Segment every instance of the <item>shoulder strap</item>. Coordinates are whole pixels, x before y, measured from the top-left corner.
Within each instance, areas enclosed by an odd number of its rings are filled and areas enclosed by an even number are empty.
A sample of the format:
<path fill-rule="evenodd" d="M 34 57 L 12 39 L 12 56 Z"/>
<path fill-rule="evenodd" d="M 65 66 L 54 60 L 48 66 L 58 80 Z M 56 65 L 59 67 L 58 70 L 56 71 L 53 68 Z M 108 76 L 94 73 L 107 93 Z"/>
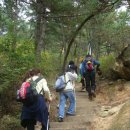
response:
<path fill-rule="evenodd" d="M 42 79 L 44 78 L 40 76 L 41 77 L 39 77 L 34 81 L 37 83 Z M 44 94 L 44 91 L 43 86 L 41 90 L 39 93 L 40 95 L 42 91 Z"/>
<path fill-rule="evenodd" d="M 40 95 L 42 91 L 44 94 L 44 90 L 43 87 L 39 93 Z"/>
<path fill-rule="evenodd" d="M 34 81 L 37 83 L 42 79 L 43 79 L 43 77 L 39 77 Z"/>
<path fill-rule="evenodd" d="M 65 84 L 66 82 L 66 77 L 64 72 L 63 77 L 64 75 Z"/>
<path fill-rule="evenodd" d="M 66 83 L 66 77 L 64 72 L 64 78 L 66 86 L 69 81 L 70 83 L 70 81 L 69 79 Z"/>

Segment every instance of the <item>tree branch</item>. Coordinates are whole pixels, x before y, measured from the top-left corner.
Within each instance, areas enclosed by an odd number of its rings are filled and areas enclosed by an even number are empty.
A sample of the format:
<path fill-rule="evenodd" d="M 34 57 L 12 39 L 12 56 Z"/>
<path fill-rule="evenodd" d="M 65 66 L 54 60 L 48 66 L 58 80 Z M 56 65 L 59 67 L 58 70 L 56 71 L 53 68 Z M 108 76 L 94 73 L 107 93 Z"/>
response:
<path fill-rule="evenodd" d="M 33 3 L 28 2 L 25 0 L 21 0 L 21 2 L 31 5 Z"/>
<path fill-rule="evenodd" d="M 20 0 L 20 1 L 29 5 L 33 4 L 37 4 L 36 3 L 34 0 L 30 0 L 30 2 L 27 2 L 27 0 Z"/>
<path fill-rule="evenodd" d="M 42 16 L 45 18 L 57 18 L 70 17 L 76 17 L 85 15 L 87 14 L 74 14 L 70 15 L 65 15 L 53 16 Z"/>
<path fill-rule="evenodd" d="M 73 33 L 68 44 L 68 46 L 64 59 L 62 69 L 63 72 L 65 69 L 65 67 L 67 59 L 68 56 L 72 45 L 75 39 L 78 34 L 78 33 L 82 28 L 85 24 L 85 23 L 91 19 L 95 16 L 97 15 L 106 9 L 108 7 L 113 6 L 120 0 L 116 0 L 116 1 L 110 4 L 105 4 L 107 5 L 102 4 L 104 5 L 102 6 L 94 12 L 91 14 L 85 19 L 84 20 L 78 27 L 74 33 L 74 35 Z"/>

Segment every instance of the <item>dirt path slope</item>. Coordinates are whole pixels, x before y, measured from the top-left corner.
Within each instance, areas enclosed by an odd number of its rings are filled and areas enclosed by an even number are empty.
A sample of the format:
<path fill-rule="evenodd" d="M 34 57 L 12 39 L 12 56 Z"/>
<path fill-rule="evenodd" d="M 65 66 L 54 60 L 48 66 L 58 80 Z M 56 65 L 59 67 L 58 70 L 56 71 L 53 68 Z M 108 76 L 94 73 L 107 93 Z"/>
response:
<path fill-rule="evenodd" d="M 91 124 L 92 124 L 96 114 L 96 109 L 98 108 L 98 104 L 94 101 L 91 101 L 88 99 L 87 92 L 81 92 L 79 87 L 77 87 L 76 90 L 76 116 L 69 116 L 65 117 L 64 122 L 60 122 L 60 124 L 58 121 L 52 122 L 50 124 L 50 130 L 94 130 L 91 128 Z"/>
<path fill-rule="evenodd" d="M 129 99 L 130 101 L 130 82 L 126 82 L 122 83 L 118 81 L 113 83 L 104 80 L 99 82 L 97 90 L 97 97 L 92 101 L 91 102 L 88 98 L 87 92 L 81 92 L 80 89 L 81 89 L 80 84 L 77 85 L 76 92 L 76 103 L 77 101 L 76 108 L 76 116 L 70 117 L 71 116 L 65 117 L 64 122 L 59 123 L 57 120 L 50 123 L 50 130 L 109 130 L 110 126 L 114 123 L 118 115 L 118 117 L 120 117 L 119 114 L 122 107 Z M 55 107 L 56 109 L 56 104 Z"/>

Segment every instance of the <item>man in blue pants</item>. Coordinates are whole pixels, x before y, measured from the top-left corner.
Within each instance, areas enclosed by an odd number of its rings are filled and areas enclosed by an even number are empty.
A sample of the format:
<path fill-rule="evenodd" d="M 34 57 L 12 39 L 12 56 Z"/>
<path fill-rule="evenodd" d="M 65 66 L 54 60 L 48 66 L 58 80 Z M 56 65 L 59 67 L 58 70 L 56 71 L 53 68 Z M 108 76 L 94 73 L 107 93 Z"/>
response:
<path fill-rule="evenodd" d="M 86 89 L 88 93 L 89 98 L 91 101 L 93 97 L 96 97 L 95 90 L 96 89 L 95 78 L 96 71 L 98 72 L 100 71 L 99 67 L 100 65 L 99 61 L 95 60 L 92 56 L 88 54 L 89 55 L 86 55 L 85 59 L 82 64 L 81 73 L 81 75 L 85 78 L 86 84 Z M 96 69 L 95 71 L 95 67 L 96 65 Z"/>

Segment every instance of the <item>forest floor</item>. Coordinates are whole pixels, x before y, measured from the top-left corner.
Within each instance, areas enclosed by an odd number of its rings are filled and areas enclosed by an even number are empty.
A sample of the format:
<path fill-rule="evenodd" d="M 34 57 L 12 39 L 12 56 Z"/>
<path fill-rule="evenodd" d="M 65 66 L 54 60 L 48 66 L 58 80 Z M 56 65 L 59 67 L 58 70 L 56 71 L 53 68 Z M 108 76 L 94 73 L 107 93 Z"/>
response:
<path fill-rule="evenodd" d="M 98 103 L 99 107 L 98 111 L 97 112 L 96 116 L 94 120 L 93 128 L 95 128 L 92 130 L 130 130 L 130 128 L 127 123 L 121 128 L 116 128 L 119 127 L 115 125 L 118 125 L 125 121 L 130 123 L 130 108 L 129 110 L 130 104 L 130 103 L 129 103 L 129 107 L 127 106 L 126 108 L 125 104 L 130 101 L 130 81 L 120 80 L 114 81 L 110 81 L 103 79 L 98 79 L 97 84 L 97 94 L 96 101 L 94 102 Z M 121 113 L 121 111 L 124 111 L 124 113 Z M 117 121 L 117 117 L 118 119 L 118 124 Z M 113 125 L 115 126 L 113 129 Z M 127 109 L 126 111 L 124 110 Z"/>
<path fill-rule="evenodd" d="M 81 91 L 81 83 L 76 83 L 76 116 L 72 117 L 66 117 L 65 115 L 64 123 L 63 121 L 60 125 L 57 119 L 57 115 L 58 111 L 57 107 L 58 101 L 58 93 L 56 93 L 52 87 L 51 91 L 53 96 L 55 100 L 53 100 L 51 104 L 50 115 L 50 130 L 130 130 L 130 81 L 121 80 L 113 81 L 109 81 L 109 80 L 97 77 L 96 80 L 97 87 L 96 94 L 96 99 L 95 97 L 93 101 L 88 100 L 88 96 L 86 91 Z M 20 123 L 19 116 L 17 118 L 15 114 L 11 119 L 9 115 L 5 115 L 2 119 L 3 122 L 1 122 L 2 129 L 0 129 L 1 130 L 12 130 L 10 129 L 17 130 L 25 130 L 20 126 L 19 121 Z M 21 104 L 18 104 L 15 100 L 14 106 L 18 109 L 17 111 L 21 110 Z"/>
<path fill-rule="evenodd" d="M 79 83 L 76 84 L 77 110 L 77 115 L 82 114 L 85 112 L 87 119 L 87 125 L 89 125 L 88 129 L 86 130 L 117 130 L 115 129 L 117 128 L 113 128 L 113 121 L 115 124 L 115 121 L 117 117 L 122 109 L 124 105 L 127 101 L 130 101 L 130 82 L 126 82 L 125 80 L 111 81 L 105 80 L 107 79 L 97 78 L 97 85 L 96 98 L 92 101 L 88 100 L 87 92 L 85 91 L 80 91 L 81 89 L 81 84 Z M 59 128 L 55 128 L 58 126 L 56 125 L 55 127 L 55 122 L 57 122 L 57 110 L 59 109 L 55 109 L 57 104 L 58 104 L 58 101 L 56 100 L 51 104 L 52 113 L 50 113 L 51 117 L 51 121 L 53 126 L 52 130 L 59 130 Z M 120 114 L 120 120 L 118 120 L 119 125 L 121 123 L 119 122 L 124 122 L 124 118 L 126 123 L 127 122 L 130 121 L 130 114 L 130 110 L 128 106 L 127 105 L 127 109 L 123 115 Z M 123 126 L 125 127 L 124 129 L 120 128 L 117 129 L 118 130 L 130 130 L 130 127 L 128 126 Z M 69 121 L 68 118 L 64 120 L 67 122 L 68 126 L 69 127 L 70 119 Z M 78 120 L 80 121 L 82 120 L 77 118 L 79 117 L 76 116 L 77 122 L 78 124 Z M 74 119 L 72 117 L 71 119 L 72 123 Z M 72 130 L 75 128 L 70 128 Z M 79 118 L 82 118 L 81 115 Z M 83 101 L 83 105 L 81 105 L 82 103 Z M 70 124 L 71 126 L 74 124 Z M 82 108 L 82 113 L 81 111 Z"/>

